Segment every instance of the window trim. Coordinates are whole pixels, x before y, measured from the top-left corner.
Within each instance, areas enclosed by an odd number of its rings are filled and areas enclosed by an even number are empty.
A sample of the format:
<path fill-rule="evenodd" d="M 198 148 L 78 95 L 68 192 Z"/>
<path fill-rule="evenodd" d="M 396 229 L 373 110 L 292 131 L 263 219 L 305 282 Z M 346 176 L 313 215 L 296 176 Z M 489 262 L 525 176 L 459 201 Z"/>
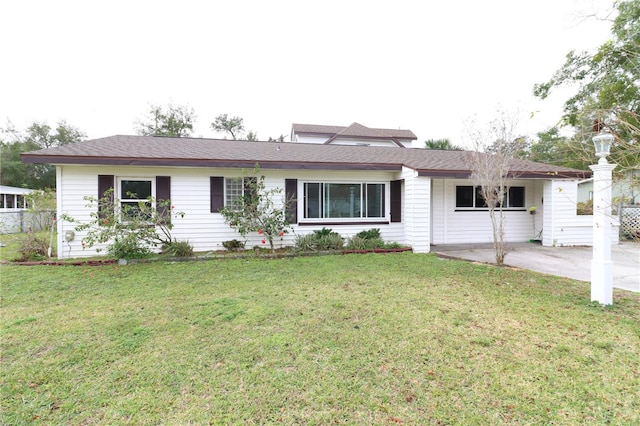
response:
<path fill-rule="evenodd" d="M 485 205 L 479 207 L 477 206 L 478 200 L 483 200 L 480 194 L 480 186 L 466 185 L 456 185 L 454 193 L 455 212 L 480 211 L 489 211 L 489 208 Z M 501 208 L 502 211 L 526 211 L 525 205 L 526 205 L 526 185 L 513 185 L 505 187 L 505 199 Z M 473 188 L 473 192 L 472 196 L 473 206 L 458 206 L 458 188 L 462 188 L 465 187 L 469 187 Z M 523 206 L 509 207 L 510 201 L 510 192 L 512 188 L 522 188 L 522 194 Z M 496 206 L 497 210 L 501 206 Z"/>

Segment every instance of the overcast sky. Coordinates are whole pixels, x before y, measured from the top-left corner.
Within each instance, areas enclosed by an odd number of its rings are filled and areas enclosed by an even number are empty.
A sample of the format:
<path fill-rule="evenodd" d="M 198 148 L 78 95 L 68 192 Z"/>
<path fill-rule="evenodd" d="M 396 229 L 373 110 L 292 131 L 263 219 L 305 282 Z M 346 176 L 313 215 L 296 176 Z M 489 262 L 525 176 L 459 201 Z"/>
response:
<path fill-rule="evenodd" d="M 36 120 L 53 124 L 62 119 L 84 131 L 89 138 L 135 133 L 134 122 L 147 114 L 150 105 L 190 105 L 197 114 L 195 136 L 220 137 L 209 128 L 215 117 L 222 113 L 243 117 L 246 129 L 256 131 L 260 139 L 289 134 L 292 123 L 348 125 L 354 122 L 370 127 L 411 129 L 422 140 L 447 137 L 457 144 L 464 144 L 464 123 L 474 115 L 481 123 L 495 117 L 497 108 L 522 112 L 521 132 L 531 134 L 555 125 L 568 92 L 559 92 L 543 103 L 532 97 L 533 84 L 546 81 L 562 64 L 569 50 L 595 50 L 609 35 L 610 23 L 583 17 L 610 9 L 612 0 L 359 1 L 278 1 L 63 1 L 0 0 L 0 41 L 2 56 L 0 71 L 0 128 L 10 119 L 19 130 Z"/>

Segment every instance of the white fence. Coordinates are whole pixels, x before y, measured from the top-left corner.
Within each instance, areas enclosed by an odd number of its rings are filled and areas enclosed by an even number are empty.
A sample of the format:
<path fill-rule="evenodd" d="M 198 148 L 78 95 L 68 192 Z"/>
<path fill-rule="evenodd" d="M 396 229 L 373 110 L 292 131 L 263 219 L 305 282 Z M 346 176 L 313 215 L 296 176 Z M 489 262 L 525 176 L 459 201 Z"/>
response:
<path fill-rule="evenodd" d="M 621 239 L 640 239 L 640 206 L 623 206 L 620 210 L 620 233 Z"/>
<path fill-rule="evenodd" d="M 20 209 L 4 209 L 0 211 L 0 234 L 8 234 L 42 230 L 49 229 L 55 216 L 55 211 L 51 210 L 32 212 Z"/>

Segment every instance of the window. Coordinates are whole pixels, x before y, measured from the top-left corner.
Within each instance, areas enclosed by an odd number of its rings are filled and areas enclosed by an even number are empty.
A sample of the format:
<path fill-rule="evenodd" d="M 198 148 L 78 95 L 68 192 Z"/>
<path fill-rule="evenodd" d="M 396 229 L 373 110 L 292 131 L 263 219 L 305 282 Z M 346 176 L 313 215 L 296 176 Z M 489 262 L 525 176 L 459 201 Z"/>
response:
<path fill-rule="evenodd" d="M 333 218 L 385 218 L 385 184 L 381 183 L 330 183 L 308 182 L 303 185 L 304 193 L 304 217 L 308 219 Z"/>
<path fill-rule="evenodd" d="M 153 195 L 153 183 L 152 179 L 128 178 L 118 178 L 118 188 L 119 192 L 118 196 L 120 203 L 121 210 L 126 216 L 133 217 L 140 213 L 140 203 L 151 205 L 150 197 Z"/>
<path fill-rule="evenodd" d="M 232 205 L 237 198 L 242 197 L 244 187 L 242 178 L 226 178 L 225 181 L 225 205 L 229 206 Z"/>
<path fill-rule="evenodd" d="M 155 195 L 158 213 L 170 221 L 170 210 L 168 205 L 171 198 L 171 176 L 157 176 L 155 178 L 117 178 L 113 175 L 98 175 L 98 198 L 102 200 L 108 196 L 107 202 L 100 202 L 98 206 L 98 212 L 99 218 L 103 219 L 114 213 L 114 194 L 120 201 L 120 207 L 127 207 L 127 210 L 132 209 L 137 209 L 139 201 L 150 203 L 148 197 Z M 130 213 L 135 214 L 133 210 Z"/>
<path fill-rule="evenodd" d="M 257 178 L 253 177 L 247 177 L 243 178 L 225 178 L 225 206 L 233 206 L 238 198 L 245 197 L 244 199 L 245 203 L 251 202 L 256 190 Z"/>
<path fill-rule="evenodd" d="M 506 205 L 510 208 L 524 208 L 525 204 L 524 187 L 509 187 L 507 192 L 508 196 L 507 204 Z"/>
<path fill-rule="evenodd" d="M 488 207 L 485 201 L 484 197 L 482 197 L 480 187 L 466 186 L 456 186 L 456 208 L 461 210 L 480 209 L 485 209 Z M 514 186 L 507 188 L 502 205 L 507 207 L 504 209 L 519 209 L 524 208 L 525 202 L 525 188 L 521 186 Z"/>
<path fill-rule="evenodd" d="M 210 212 L 216 213 L 226 206 L 232 206 L 235 200 L 241 197 L 251 197 L 253 194 L 249 192 L 256 189 L 257 178 L 253 177 L 223 178 L 225 177 L 210 177 Z"/>

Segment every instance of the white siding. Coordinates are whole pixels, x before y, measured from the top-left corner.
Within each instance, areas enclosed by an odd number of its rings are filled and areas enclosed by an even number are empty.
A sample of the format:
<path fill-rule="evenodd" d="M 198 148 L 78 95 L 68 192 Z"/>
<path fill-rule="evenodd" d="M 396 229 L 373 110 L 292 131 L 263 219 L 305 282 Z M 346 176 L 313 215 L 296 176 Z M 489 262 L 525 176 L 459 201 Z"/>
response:
<path fill-rule="evenodd" d="M 210 212 L 210 176 L 221 176 L 226 178 L 243 176 L 240 169 L 215 169 L 193 168 L 104 166 L 58 166 L 58 216 L 66 214 L 83 223 L 89 221 L 91 212 L 84 197 L 88 196 L 97 197 L 98 182 L 96 177 L 102 174 L 119 176 L 152 178 L 156 176 L 171 176 L 171 200 L 175 210 L 185 212 L 184 218 L 173 218 L 173 236 L 179 240 L 188 240 L 198 252 L 213 250 L 223 250 L 222 242 L 234 239 L 242 240 L 241 236 L 228 226 L 220 214 Z M 303 181 L 330 182 L 388 182 L 396 177 L 395 173 L 370 171 L 364 172 L 338 171 L 309 171 L 263 170 L 266 189 L 277 187 L 284 189 L 285 178 L 298 178 L 298 199 L 303 197 Z M 293 245 L 296 234 L 306 234 L 325 226 L 334 230 L 346 238 L 366 229 L 380 228 L 382 236 L 387 242 L 405 243 L 402 222 L 385 225 L 375 224 L 368 225 L 356 224 L 325 225 L 319 223 L 315 225 L 292 225 L 293 232 L 288 234 L 281 240 L 276 240 L 277 246 Z M 86 235 L 76 232 L 74 240 L 67 243 L 64 239 L 65 231 L 74 230 L 76 225 L 63 220 L 58 220 L 58 249 L 59 257 L 83 257 L 96 255 L 96 247 L 82 249 L 81 240 Z M 261 246 L 261 237 L 257 235 L 249 236 L 246 247 Z M 389 221 L 389 187 L 387 186 L 385 203 L 387 214 L 385 221 Z M 303 221 L 302 203 L 298 202 L 298 220 Z"/>
<path fill-rule="evenodd" d="M 430 252 L 430 232 L 431 228 L 430 215 L 431 198 L 430 194 L 431 186 L 431 178 L 427 177 L 419 177 L 416 171 L 404 167 L 401 176 L 404 181 L 403 218 L 405 230 L 405 243 L 413 248 L 414 252 Z"/>
<path fill-rule="evenodd" d="M 488 243 L 493 241 L 493 229 L 488 211 L 456 211 L 456 186 L 462 185 L 467 186 L 472 185 L 471 180 L 459 179 L 434 179 L 433 188 L 433 235 L 432 244 Z M 505 229 L 505 242 L 523 242 L 534 238 L 534 221 L 538 221 L 537 216 L 529 213 L 528 208 L 535 205 L 541 211 L 541 205 L 539 201 L 539 184 L 532 180 L 511 180 L 507 182 L 508 186 L 523 186 L 525 190 L 525 206 L 522 210 L 504 211 Z"/>
<path fill-rule="evenodd" d="M 545 182 L 544 187 L 544 200 L 547 207 L 544 212 L 544 227 L 542 237 L 542 244 L 546 246 L 570 246 L 593 245 L 593 215 L 577 215 L 576 207 L 578 190 L 576 180 L 554 180 Z M 614 217 L 611 237 L 614 244 L 619 242 L 618 230 L 619 226 Z"/>
<path fill-rule="evenodd" d="M 305 135 L 295 134 L 295 138 L 294 142 L 301 143 L 310 143 L 321 144 L 325 142 L 329 139 L 329 137 L 325 135 Z"/>

